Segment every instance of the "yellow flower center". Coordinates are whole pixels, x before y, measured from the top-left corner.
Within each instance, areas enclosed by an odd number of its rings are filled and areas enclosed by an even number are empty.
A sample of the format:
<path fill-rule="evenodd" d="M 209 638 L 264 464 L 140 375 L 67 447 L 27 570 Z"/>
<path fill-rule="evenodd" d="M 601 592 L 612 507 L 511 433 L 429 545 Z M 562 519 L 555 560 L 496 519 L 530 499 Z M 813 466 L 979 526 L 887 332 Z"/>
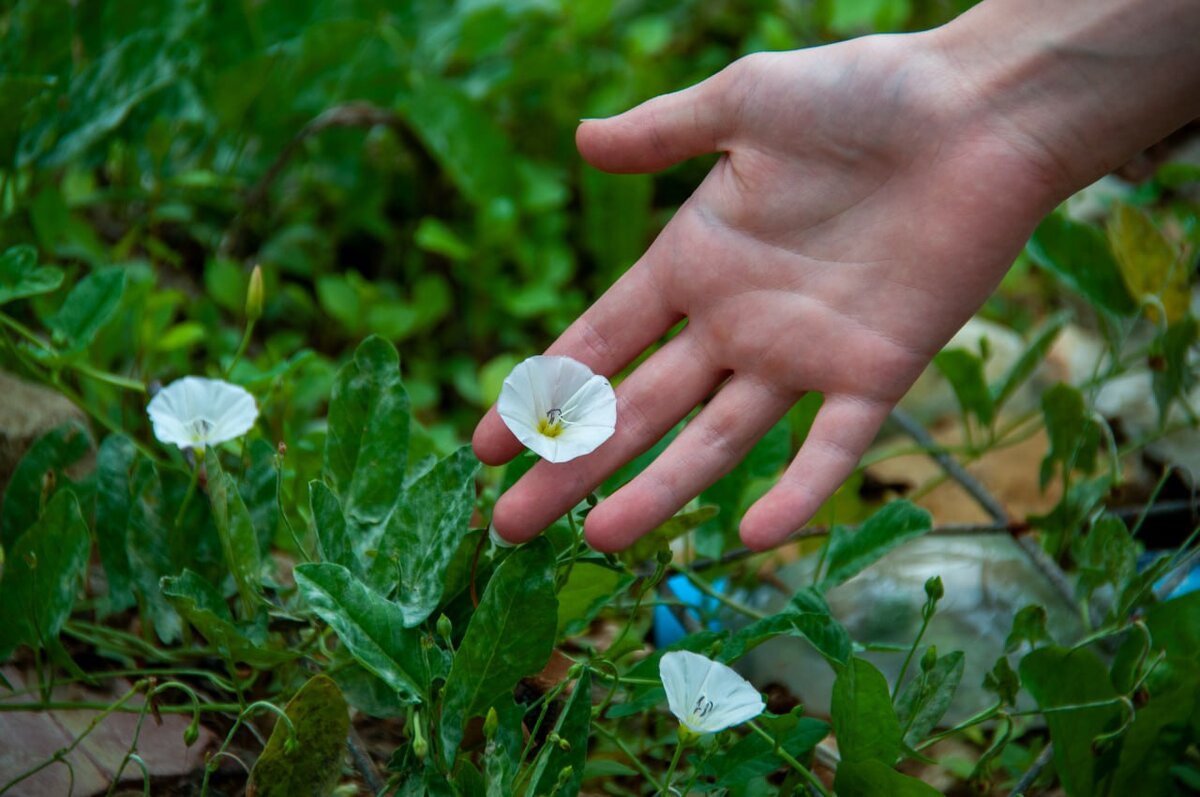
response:
<path fill-rule="evenodd" d="M 539 419 L 538 426 L 538 432 L 543 435 L 550 438 L 555 438 L 560 435 L 564 427 L 561 410 L 557 409 L 551 409 L 546 413 L 546 417 Z"/>

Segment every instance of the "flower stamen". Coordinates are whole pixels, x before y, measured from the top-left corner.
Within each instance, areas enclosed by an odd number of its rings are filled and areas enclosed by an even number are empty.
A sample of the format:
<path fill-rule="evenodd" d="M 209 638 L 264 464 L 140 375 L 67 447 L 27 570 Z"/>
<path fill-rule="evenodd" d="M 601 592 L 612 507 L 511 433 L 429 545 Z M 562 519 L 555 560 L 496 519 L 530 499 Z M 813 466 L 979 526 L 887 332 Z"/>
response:
<path fill-rule="evenodd" d="M 560 436 L 566 423 L 561 410 L 556 408 L 548 411 L 545 418 L 539 419 L 538 428 L 538 432 L 547 437 L 554 438 Z"/>

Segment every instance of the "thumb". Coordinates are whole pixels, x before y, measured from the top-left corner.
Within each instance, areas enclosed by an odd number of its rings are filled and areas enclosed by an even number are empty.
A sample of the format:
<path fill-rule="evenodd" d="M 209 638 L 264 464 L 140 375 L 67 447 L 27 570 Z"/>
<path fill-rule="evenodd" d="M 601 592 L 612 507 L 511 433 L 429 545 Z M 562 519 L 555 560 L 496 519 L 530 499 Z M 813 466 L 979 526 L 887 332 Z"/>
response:
<path fill-rule="evenodd" d="M 726 140 L 734 129 L 734 118 L 729 109 L 736 106 L 729 95 L 735 90 L 730 67 L 695 86 L 651 99 L 622 114 L 605 119 L 583 120 L 576 133 L 576 142 L 581 155 L 594 166 L 607 172 L 630 173 L 658 171 L 692 157 L 724 150 Z"/>

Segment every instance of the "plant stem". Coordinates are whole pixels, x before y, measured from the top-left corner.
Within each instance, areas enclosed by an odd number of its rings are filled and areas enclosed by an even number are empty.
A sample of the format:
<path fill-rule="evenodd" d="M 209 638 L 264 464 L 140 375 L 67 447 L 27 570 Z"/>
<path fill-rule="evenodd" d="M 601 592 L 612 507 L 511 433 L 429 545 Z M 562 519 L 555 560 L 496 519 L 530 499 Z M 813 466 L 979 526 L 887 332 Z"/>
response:
<path fill-rule="evenodd" d="M 756 620 L 764 619 L 767 615 L 760 611 L 739 602 L 720 592 L 694 573 L 689 569 L 676 566 L 672 568 L 685 576 L 694 586 L 707 596 L 716 600 L 732 610 Z"/>
<path fill-rule="evenodd" d="M 682 736 L 680 736 L 665 776 L 662 790 L 664 794 L 668 794 L 670 790 L 672 781 L 676 768 L 684 750 L 685 746 Z"/>
<path fill-rule="evenodd" d="M 747 723 L 751 730 L 770 743 L 774 752 L 804 778 L 809 785 L 824 797 L 832 797 L 819 778 L 796 759 L 780 747 L 777 740 L 752 720 Z"/>
<path fill-rule="evenodd" d="M 630 750 L 624 741 L 598 723 L 593 723 L 592 729 L 617 746 L 626 756 L 632 765 L 646 781 L 654 787 L 658 793 L 663 793 L 663 786 L 637 755 Z"/>
<path fill-rule="evenodd" d="M 922 622 L 918 632 L 911 645 L 907 653 L 894 685 L 892 698 L 893 704 L 898 695 L 908 668 L 933 615 L 932 611 L 922 612 Z"/>

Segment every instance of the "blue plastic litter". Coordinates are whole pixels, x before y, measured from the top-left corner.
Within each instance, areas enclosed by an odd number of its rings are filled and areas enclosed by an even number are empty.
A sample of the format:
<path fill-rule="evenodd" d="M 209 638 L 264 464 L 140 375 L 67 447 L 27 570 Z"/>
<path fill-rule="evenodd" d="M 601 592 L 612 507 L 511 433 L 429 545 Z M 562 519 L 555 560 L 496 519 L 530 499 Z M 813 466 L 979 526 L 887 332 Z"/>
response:
<path fill-rule="evenodd" d="M 720 602 L 697 589 L 685 575 L 673 575 L 666 580 L 667 585 L 680 601 L 689 607 L 685 611 L 695 618 L 697 622 L 703 622 L 704 617 L 714 618 L 709 620 L 707 628 L 714 631 L 721 631 L 722 625 L 715 617 L 720 606 Z M 653 637 L 656 647 L 662 649 L 684 638 L 688 633 L 672 612 L 670 607 L 660 605 L 655 607 L 654 616 Z M 722 578 L 712 583 L 713 589 L 723 593 L 727 586 L 727 580 Z"/>

